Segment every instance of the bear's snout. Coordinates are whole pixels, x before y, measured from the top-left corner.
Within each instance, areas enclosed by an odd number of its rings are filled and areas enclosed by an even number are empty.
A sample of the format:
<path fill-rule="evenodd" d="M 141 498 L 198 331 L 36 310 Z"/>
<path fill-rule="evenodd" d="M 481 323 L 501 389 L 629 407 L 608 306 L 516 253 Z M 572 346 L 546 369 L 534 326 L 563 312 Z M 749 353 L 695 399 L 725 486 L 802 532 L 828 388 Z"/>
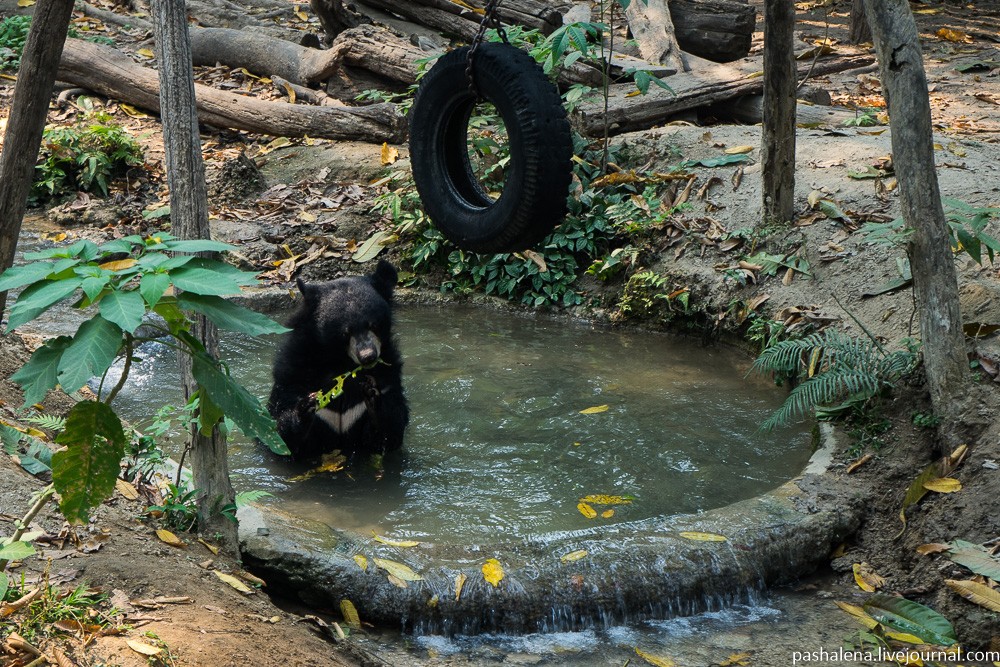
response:
<path fill-rule="evenodd" d="M 379 358 L 381 351 L 381 345 L 377 336 L 372 331 L 367 331 L 361 334 L 351 336 L 349 346 L 348 352 L 351 358 L 361 366 L 368 368 L 375 365 Z"/>

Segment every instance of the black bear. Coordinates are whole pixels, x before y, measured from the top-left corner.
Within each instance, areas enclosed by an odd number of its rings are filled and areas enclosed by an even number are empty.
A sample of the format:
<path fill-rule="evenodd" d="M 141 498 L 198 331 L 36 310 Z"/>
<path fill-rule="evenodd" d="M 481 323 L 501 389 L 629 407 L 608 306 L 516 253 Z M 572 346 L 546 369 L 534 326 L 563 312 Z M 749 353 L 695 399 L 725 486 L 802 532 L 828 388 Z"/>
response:
<path fill-rule="evenodd" d="M 267 407 L 277 422 L 279 432 L 296 459 L 313 460 L 330 451 L 339 450 L 349 459 L 387 452 L 401 447 L 409 413 L 401 379 L 402 360 L 392 336 L 392 299 L 398 273 L 391 263 L 381 260 L 372 275 L 350 277 L 310 284 L 297 281 L 304 300 L 287 324 L 291 330 L 276 356 L 273 371 L 274 382 Z M 342 393 L 322 408 L 325 396 L 346 373 Z"/>

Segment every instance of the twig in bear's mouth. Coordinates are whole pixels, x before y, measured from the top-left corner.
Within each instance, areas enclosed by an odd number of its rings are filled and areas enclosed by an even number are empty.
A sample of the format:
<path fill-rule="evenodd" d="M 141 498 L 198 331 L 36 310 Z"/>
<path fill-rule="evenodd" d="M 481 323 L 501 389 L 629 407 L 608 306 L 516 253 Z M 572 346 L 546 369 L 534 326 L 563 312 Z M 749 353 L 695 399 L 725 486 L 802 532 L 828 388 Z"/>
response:
<path fill-rule="evenodd" d="M 375 362 L 366 366 L 361 364 L 352 370 L 338 376 L 334 380 L 334 386 L 326 391 L 319 390 L 312 395 L 316 398 L 317 409 L 325 409 L 332 401 L 343 393 L 345 381 L 349 378 L 356 378 L 359 372 L 363 370 L 370 369 L 379 364 L 390 366 L 390 364 L 379 357 Z"/>

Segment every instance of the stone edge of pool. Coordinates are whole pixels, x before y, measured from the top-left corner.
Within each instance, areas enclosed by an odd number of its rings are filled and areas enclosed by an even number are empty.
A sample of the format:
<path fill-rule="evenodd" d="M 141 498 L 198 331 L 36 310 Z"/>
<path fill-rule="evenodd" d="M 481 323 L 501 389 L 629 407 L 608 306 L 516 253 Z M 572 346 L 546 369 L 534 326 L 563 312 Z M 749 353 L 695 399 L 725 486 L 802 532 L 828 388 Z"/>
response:
<path fill-rule="evenodd" d="M 364 621 L 425 633 L 455 633 L 563 631 L 695 614 L 746 601 L 767 587 L 785 583 L 810 572 L 859 526 L 863 510 L 863 495 L 847 475 L 833 475 L 828 469 L 836 445 L 834 428 L 821 423 L 821 444 L 800 476 L 767 493 L 703 513 L 656 518 L 533 539 L 518 547 L 517 564 L 504 561 L 504 538 L 493 544 L 459 548 L 428 544 L 410 548 L 392 547 L 266 507 L 252 506 L 240 510 L 240 538 L 245 564 L 268 580 L 269 591 L 296 594 L 307 604 L 338 609 L 342 600 L 351 600 Z M 405 564 L 424 578 L 401 587 L 390 582 L 385 570 L 375 565 L 373 557 Z M 499 558 L 506 574 L 496 587 L 486 582 L 480 566 L 489 558 Z M 723 535 L 726 541 L 696 541 L 679 536 L 686 531 Z M 559 557 L 583 549 L 589 553 L 578 561 L 562 562 Z M 466 575 L 460 598 L 456 600 L 456 576 Z M 367 557 L 366 570 L 353 558 L 358 553 Z"/>

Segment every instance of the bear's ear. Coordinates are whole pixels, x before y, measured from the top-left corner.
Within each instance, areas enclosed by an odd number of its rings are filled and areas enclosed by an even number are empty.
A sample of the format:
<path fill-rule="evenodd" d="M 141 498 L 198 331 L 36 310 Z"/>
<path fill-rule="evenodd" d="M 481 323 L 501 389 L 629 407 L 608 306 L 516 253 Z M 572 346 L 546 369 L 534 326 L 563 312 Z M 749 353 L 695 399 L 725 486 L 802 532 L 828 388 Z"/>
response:
<path fill-rule="evenodd" d="M 317 290 L 315 286 L 308 284 L 300 278 L 296 278 L 297 285 L 300 292 L 303 296 L 305 303 L 310 306 L 313 306 L 316 300 Z"/>
<path fill-rule="evenodd" d="M 396 268 L 390 263 L 384 259 L 379 261 L 374 273 L 370 276 L 375 288 L 387 301 L 391 300 L 396 283 L 398 279 L 398 274 Z"/>

